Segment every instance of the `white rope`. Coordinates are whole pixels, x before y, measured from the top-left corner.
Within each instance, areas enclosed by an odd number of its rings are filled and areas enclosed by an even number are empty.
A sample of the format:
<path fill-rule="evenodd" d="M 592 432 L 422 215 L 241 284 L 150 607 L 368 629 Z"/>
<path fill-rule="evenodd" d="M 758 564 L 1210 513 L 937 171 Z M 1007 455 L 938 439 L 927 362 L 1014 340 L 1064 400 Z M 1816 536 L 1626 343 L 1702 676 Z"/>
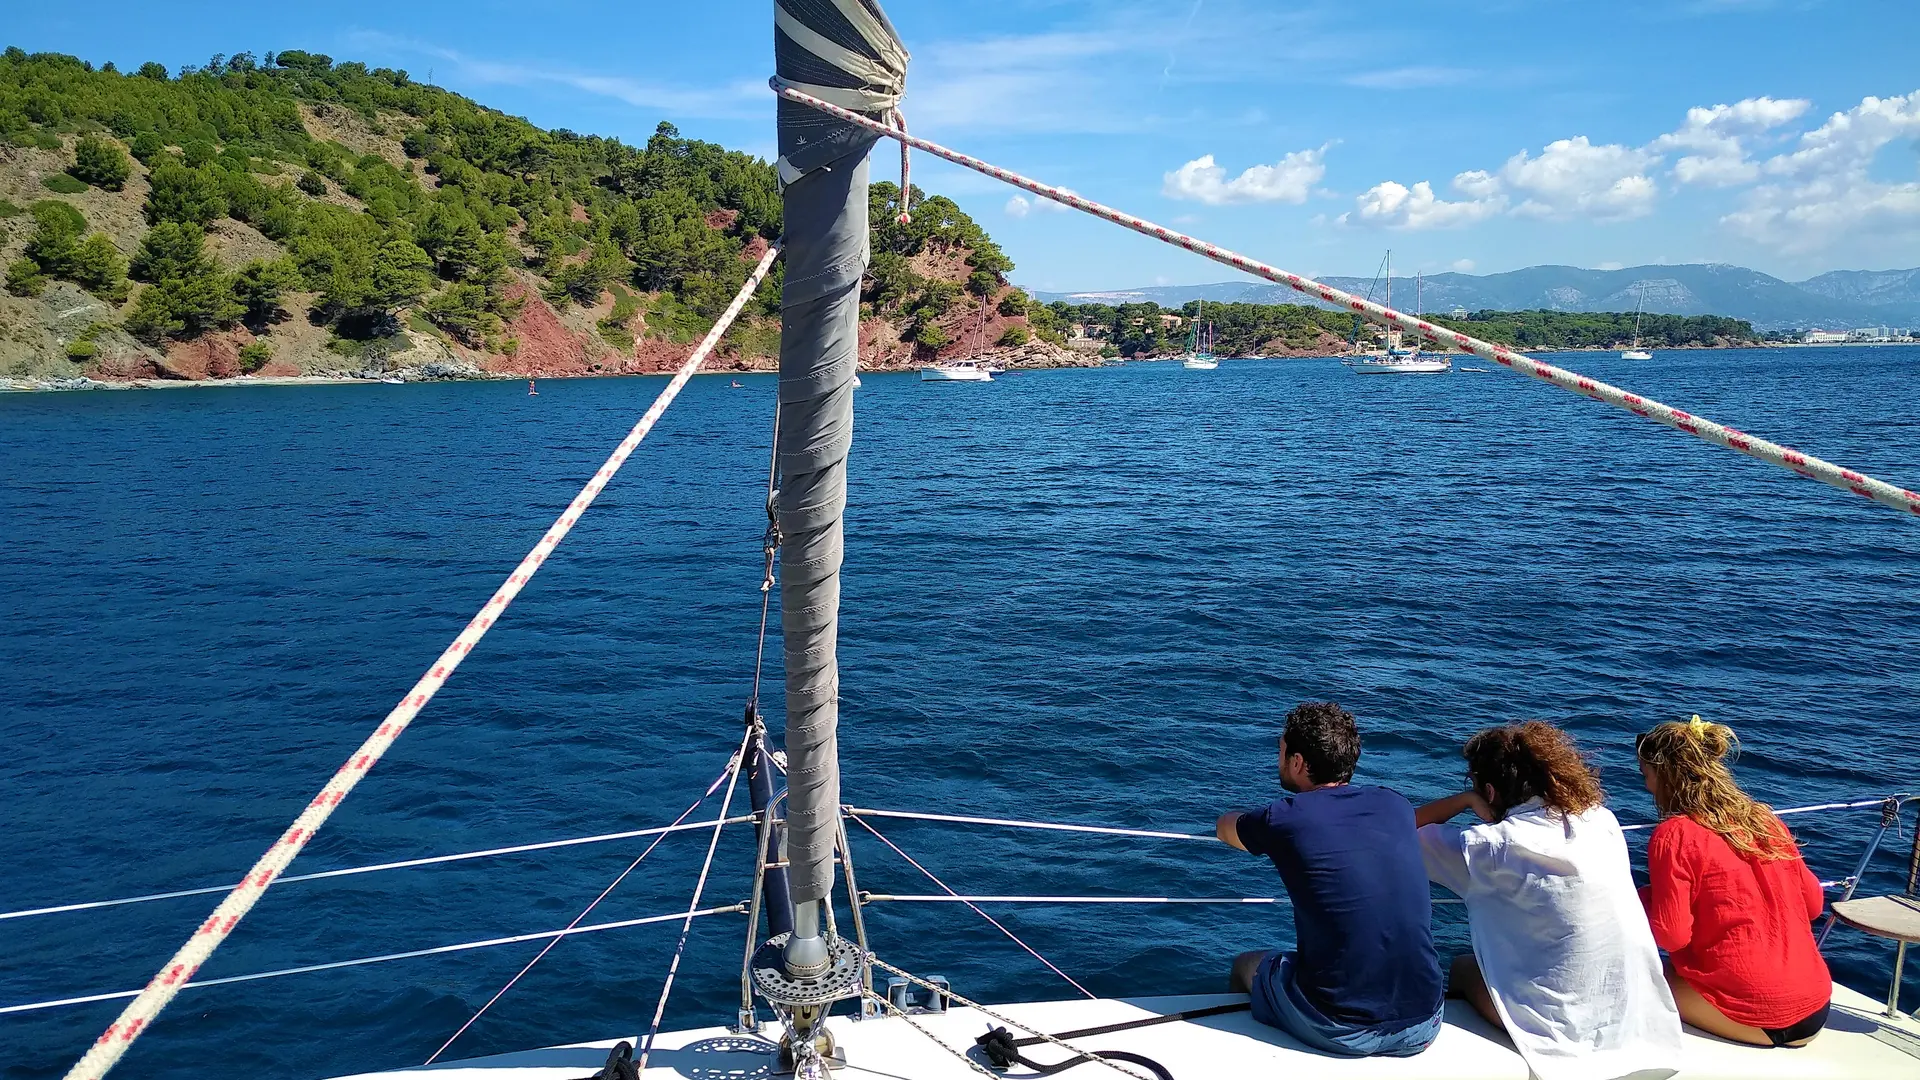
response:
<path fill-rule="evenodd" d="M 690 929 L 706 885 L 724 824 L 716 824 L 708 848 L 663 986 L 649 1030 L 642 1044 L 637 1064 L 637 1074 L 644 1075 L 650 1052 L 662 1022 L 665 1010 L 689 936 Z M 753 739 L 760 727 L 757 723 L 748 727 L 735 758 L 721 812 L 722 819 L 726 816 L 736 789 L 741 769 Z"/>
<path fill-rule="evenodd" d="M 433 865 L 489 857 L 516 854 L 698 830 L 714 826 L 719 820 L 711 819 L 695 822 L 677 823 L 667 826 L 466 852 L 360 866 L 307 874 L 283 876 L 276 881 L 276 885 L 343 877 L 395 869 Z M 225 892 L 235 885 L 220 885 L 114 899 L 20 910 L 0 913 L 0 921 L 73 911 L 96 909 Z M 726 825 L 754 821 L 753 815 L 738 815 L 723 820 Z"/>
<path fill-rule="evenodd" d="M 100 1080 L 224 941 L 347 796 L 407 728 L 542 565 L 648 433 L 711 352 L 766 275 L 781 247 L 770 246 L 724 313 L 639 420 L 544 535 L 464 629 L 244 877 L 66 1074 L 64 1080 Z"/>
<path fill-rule="evenodd" d="M 670 914 L 468 942 L 458 944 L 221 978 L 190 981 L 182 984 L 180 989 L 210 987 L 383 963 L 393 961 L 460 952 L 548 939 L 668 922 L 688 917 L 687 913 L 675 912 Z M 0 1007 L 0 1015 L 29 1012 L 60 1007 L 136 997 L 142 991 L 128 990 Z M 697 917 L 744 912 L 746 904 L 737 903 L 703 909 L 692 914 Z"/>
<path fill-rule="evenodd" d="M 549 942 L 496 992 L 422 1064 L 431 1065 L 463 1034 L 546 956 L 563 939 L 556 937 Z M 665 838 L 664 834 L 656 837 L 631 863 L 570 921 L 566 929 L 577 927 L 607 896 L 635 871 Z M 719 788 L 720 784 L 739 768 L 742 759 L 734 757 L 701 796 L 686 808 L 673 824 L 682 822 Z"/>
<path fill-rule="evenodd" d="M 1217 836 L 1213 835 L 1033 821 L 846 807 L 844 812 L 851 816 L 919 820 L 1053 831 L 1060 831 L 1163 839 L 1192 840 L 1219 843 Z"/>
<path fill-rule="evenodd" d="M 977 904 L 982 903 L 1060 904 L 1143 904 L 1260 905 L 1289 903 L 1286 897 L 1225 897 L 1221 898 L 1148 896 L 1051 896 L 1029 895 L 926 895 L 862 893 L 862 903 L 896 902 Z M 1451 904 L 1465 902 L 1454 898 L 1433 898 L 1434 904 Z"/>
<path fill-rule="evenodd" d="M 1095 995 L 1015 934 L 996 919 L 973 903 L 967 903 L 968 907 L 1015 943 L 1089 999 L 1095 999 Z M 864 828 L 882 843 L 945 891 L 947 895 L 958 898 L 959 894 L 932 872 L 882 834 L 868 822 L 854 817 L 857 824 Z M 858 912 L 860 905 L 856 904 L 854 910 Z"/>

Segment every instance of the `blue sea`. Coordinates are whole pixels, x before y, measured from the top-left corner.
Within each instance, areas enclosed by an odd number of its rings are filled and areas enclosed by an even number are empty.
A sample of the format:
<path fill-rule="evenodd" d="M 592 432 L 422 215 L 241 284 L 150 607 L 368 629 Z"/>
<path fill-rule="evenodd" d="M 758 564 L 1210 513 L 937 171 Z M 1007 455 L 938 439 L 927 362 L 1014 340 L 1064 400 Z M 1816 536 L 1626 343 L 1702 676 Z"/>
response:
<path fill-rule="evenodd" d="M 912 375 L 868 375 L 857 399 L 841 644 L 845 797 L 856 805 L 1193 831 L 1275 796 L 1274 737 L 1291 704 L 1330 697 L 1361 717 L 1361 778 L 1425 799 L 1458 789 L 1461 741 L 1479 727 L 1534 716 L 1567 725 L 1597 762 L 1622 820 L 1652 819 L 1630 752 L 1634 732 L 1692 712 L 1734 725 L 1746 745 L 1737 773 L 1756 795 L 1783 806 L 1920 789 L 1920 521 L 1502 370 L 1437 378 L 1361 379 L 1332 361 L 1228 361 L 1209 374 L 1164 364 L 1009 375 L 992 384 L 921 385 Z M 0 395 L 0 911 L 232 882 L 270 844 L 498 585 L 664 384 L 634 379 L 516 382 Z M 482 645 L 294 865 L 299 872 L 665 824 L 704 791 L 738 741 L 755 658 L 772 376 L 697 378 Z M 148 1080 L 328 1075 L 421 1062 L 538 949 L 530 944 L 184 992 L 120 1068 Z M 562 927 L 642 849 L 630 841 L 275 887 L 201 974 L 217 977 Z M 1564 358 L 1575 369 L 1910 487 L 1920 486 L 1911 348 L 1663 352 L 1650 364 L 1591 354 Z M 1214 845 L 882 821 L 887 836 L 964 893 L 1272 896 L 1278 881 L 1264 862 Z M 1285 907 L 1001 907 L 1007 926 L 1095 992 L 1138 995 L 1215 990 L 1235 952 L 1291 940 Z M 452 1049 L 456 1057 L 644 1031 L 678 934 L 670 923 L 565 940 Z M 214 906 L 206 897 L 0 922 L 0 1005 L 140 987 Z M 964 908 L 893 903 L 867 909 L 878 953 L 987 1001 L 1072 996 L 1073 990 Z M 118 1002 L 0 1016 L 0 1077 L 57 1078 L 118 1012 Z M 699 920 L 666 1019 L 671 1028 L 728 1023 L 735 1011 L 744 918 Z M 684 910 L 707 845 L 703 833 L 671 837 L 592 916 L 598 922 Z M 1795 819 L 1817 874 L 1849 873 L 1876 818 L 1860 811 Z M 1828 949 L 1838 979 L 1882 996 L 1892 949 L 1841 929 Z M 940 891 L 856 829 L 859 884 L 879 893 Z M 724 833 L 704 904 L 744 899 L 753 863 L 749 830 Z M 1869 889 L 1902 885 L 1912 821 L 1874 862 Z M 1464 926 L 1441 914 L 1443 950 L 1464 948 Z M 777 647 L 766 705 L 781 723 Z"/>

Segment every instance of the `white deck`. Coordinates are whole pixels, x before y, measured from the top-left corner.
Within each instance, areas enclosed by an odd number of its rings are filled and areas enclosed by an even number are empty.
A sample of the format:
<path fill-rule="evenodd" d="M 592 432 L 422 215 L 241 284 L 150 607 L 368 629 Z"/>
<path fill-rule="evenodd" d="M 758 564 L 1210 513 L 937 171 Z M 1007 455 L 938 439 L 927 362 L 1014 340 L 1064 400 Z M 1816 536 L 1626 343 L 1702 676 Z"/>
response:
<path fill-rule="evenodd" d="M 1131 1050 L 1157 1059 L 1179 1080 L 1309 1077 L 1342 1080 L 1527 1080 L 1528 1071 L 1505 1037 L 1492 1031 L 1463 1001 L 1448 1001 L 1446 1027 L 1431 1049 L 1413 1058 L 1338 1059 L 1309 1051 L 1242 1012 L 1075 1040 L 1084 1050 Z M 1910 1018 L 1891 1023 L 1879 1014 L 1884 1006 L 1838 986 L 1826 1031 L 1805 1049 L 1742 1047 L 1688 1030 L 1682 1077 L 1704 1080 L 1839 1080 L 1920 1080 L 1920 1024 Z M 830 1026 L 849 1060 L 835 1076 L 846 1080 L 973 1080 L 975 1073 L 897 1018 L 858 1021 L 837 1016 Z M 772 1075 L 772 1042 L 710 1028 L 661 1035 L 645 1075 L 660 1080 L 749 1080 Z M 346 1080 L 421 1080 L 424 1072 L 436 1080 L 580 1080 L 602 1068 L 615 1039 L 357 1076 Z M 1118 1000 L 1078 1000 L 995 1006 L 995 1011 L 1053 1033 L 1244 1000 L 1244 996 L 1212 995 Z M 942 1014 L 915 1018 L 953 1047 L 967 1050 L 990 1023 L 970 1008 Z M 1115 1071 L 1091 1062 L 1072 1070 L 1074 1080 L 1116 1076 Z M 1065 1054 L 1042 1044 L 1024 1051 L 1035 1060 L 1052 1063 Z M 1015 1079 L 1033 1074 L 1018 1067 L 1006 1075 Z"/>

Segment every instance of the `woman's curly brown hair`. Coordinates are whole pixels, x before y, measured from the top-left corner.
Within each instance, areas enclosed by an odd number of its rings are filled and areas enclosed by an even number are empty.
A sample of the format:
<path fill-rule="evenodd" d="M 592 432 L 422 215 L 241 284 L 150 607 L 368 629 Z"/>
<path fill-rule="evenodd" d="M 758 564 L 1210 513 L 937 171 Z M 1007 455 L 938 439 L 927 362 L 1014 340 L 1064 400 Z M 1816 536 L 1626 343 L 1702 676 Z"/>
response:
<path fill-rule="evenodd" d="M 1549 810 L 1572 816 L 1602 804 L 1605 795 L 1597 776 L 1567 733 L 1541 720 L 1521 723 L 1483 730 L 1470 738 L 1462 749 L 1475 790 L 1486 784 L 1494 789 L 1493 807 L 1502 814 L 1538 796 Z"/>

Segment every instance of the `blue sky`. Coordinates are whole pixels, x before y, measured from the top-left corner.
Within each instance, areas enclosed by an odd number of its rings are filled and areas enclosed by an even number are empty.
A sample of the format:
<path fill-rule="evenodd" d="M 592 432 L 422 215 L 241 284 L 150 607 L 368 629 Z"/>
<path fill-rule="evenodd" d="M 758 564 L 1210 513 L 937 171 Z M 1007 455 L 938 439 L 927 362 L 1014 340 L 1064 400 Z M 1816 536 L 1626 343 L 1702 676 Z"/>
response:
<path fill-rule="evenodd" d="M 1910 0 L 1459 1 L 1449 4 L 1131 0 L 894 0 L 886 5 L 914 56 L 905 108 L 914 132 L 1304 274 L 1370 274 L 1390 246 L 1397 270 L 1496 272 L 1544 262 L 1599 267 L 1663 262 L 1732 261 L 1795 280 L 1828 269 L 1920 266 L 1920 5 Z M 613 4 L 396 1 L 313 4 L 106 2 L 16 5 L 0 33 L 8 44 L 120 62 L 204 63 L 209 54 L 299 48 L 400 68 L 539 123 L 640 141 L 665 117 L 689 134 L 765 155 L 772 149 L 768 0 Z M 1013 199 L 1012 189 L 917 155 L 915 182 L 955 198 L 1004 244 L 1029 288 L 1088 289 L 1225 280 L 1231 272 L 1092 219 Z"/>

